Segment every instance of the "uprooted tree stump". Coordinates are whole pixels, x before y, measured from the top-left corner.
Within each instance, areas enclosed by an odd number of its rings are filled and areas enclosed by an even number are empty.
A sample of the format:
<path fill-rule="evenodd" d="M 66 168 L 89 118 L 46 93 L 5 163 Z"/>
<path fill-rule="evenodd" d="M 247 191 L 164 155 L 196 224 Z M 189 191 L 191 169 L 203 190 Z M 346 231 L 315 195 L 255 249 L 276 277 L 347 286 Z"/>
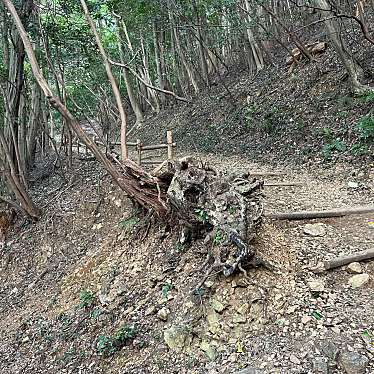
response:
<path fill-rule="evenodd" d="M 169 210 L 168 218 L 179 226 L 179 240 L 182 244 L 197 239 L 204 239 L 204 243 L 208 248 L 208 257 L 205 264 L 208 268 L 208 273 L 215 270 L 229 276 L 238 270 L 246 273 L 244 269 L 250 265 L 268 265 L 257 255 L 252 243 L 262 222 L 263 212 L 263 181 L 253 178 L 248 175 L 238 175 L 226 176 L 192 158 L 187 157 L 171 163 L 166 162 L 151 174 L 160 180 L 163 186 L 168 185 L 166 193 Z"/>

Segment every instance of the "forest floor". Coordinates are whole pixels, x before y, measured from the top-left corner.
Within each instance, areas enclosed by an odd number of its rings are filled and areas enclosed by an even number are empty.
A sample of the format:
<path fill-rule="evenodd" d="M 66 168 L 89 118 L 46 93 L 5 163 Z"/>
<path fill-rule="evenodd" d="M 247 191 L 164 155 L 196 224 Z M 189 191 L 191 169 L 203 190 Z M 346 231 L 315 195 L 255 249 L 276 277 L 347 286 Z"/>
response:
<path fill-rule="evenodd" d="M 205 274 L 199 270 L 207 255 L 200 240 L 187 247 L 180 246 L 176 233 L 165 233 L 161 227 L 152 227 L 146 236 L 144 229 L 137 232 L 137 220 L 130 203 L 95 163 L 75 161 L 74 169 L 65 172 L 66 181 L 57 175 L 38 181 L 33 188 L 34 197 L 46 212 L 39 223 L 17 228 L 1 258 L 0 347 L 0 373 L 235 373 L 246 368 L 245 373 L 374 373 L 374 305 L 373 292 L 374 262 L 361 263 L 362 273 L 369 275 L 370 281 L 355 289 L 349 285 L 350 275 L 345 267 L 315 275 L 310 269 L 317 261 L 372 248 L 374 244 L 373 214 L 332 219 L 294 222 L 265 220 L 255 244 L 258 252 L 278 268 L 273 272 L 260 268 L 248 270 L 249 280 L 241 273 L 227 279 L 220 276 L 209 278 L 202 288 L 195 289 Z M 266 211 L 286 211 L 366 205 L 374 201 L 374 169 L 366 168 L 360 171 L 346 164 L 335 164 L 334 168 L 316 169 L 291 166 L 282 168 L 283 177 L 267 177 L 266 182 L 293 181 L 303 184 L 291 187 L 265 186 Z M 195 154 L 222 172 L 252 170 L 275 171 L 271 164 L 253 162 L 244 157 Z M 310 236 L 303 231 L 307 223 L 321 223 L 319 236 Z"/>
<path fill-rule="evenodd" d="M 178 233 L 167 233 L 161 226 L 143 227 L 130 202 L 95 162 L 74 161 L 74 168 L 37 179 L 31 191 L 36 204 L 43 208 L 43 217 L 36 225 L 18 222 L 1 254 L 0 289 L 0 373 L 145 373 L 194 373 L 199 374 L 244 373 L 374 373 L 374 261 L 361 262 L 363 285 L 354 289 L 349 282 L 352 276 L 345 267 L 315 275 L 311 269 L 318 261 L 374 247 L 373 214 L 321 220 L 287 222 L 265 219 L 255 243 L 256 250 L 277 268 L 273 271 L 257 268 L 248 270 L 249 280 L 242 273 L 226 279 L 219 275 L 210 278 L 198 289 L 204 273 L 201 269 L 206 257 L 206 249 L 200 240 L 187 247 L 179 244 Z M 188 154 L 207 161 L 218 170 L 225 172 L 256 170 L 285 172 L 284 176 L 267 178 L 266 182 L 294 181 L 302 184 L 288 187 L 265 186 L 266 212 L 277 212 L 368 205 L 374 202 L 373 146 L 370 117 L 374 97 L 369 95 L 362 98 L 351 97 L 333 53 L 329 50 L 313 64 L 300 64 L 291 75 L 284 65 L 271 66 L 251 79 L 242 71 L 224 78 L 230 94 L 216 81 L 211 89 L 195 98 L 193 103 L 170 107 L 156 116 L 150 116 L 134 135 L 151 144 L 165 140 L 165 131 L 170 128 L 178 145 L 178 156 Z M 373 51 L 361 51 L 366 60 L 368 69 L 373 71 Z M 317 224 L 318 236 L 307 235 L 306 224 Z"/>

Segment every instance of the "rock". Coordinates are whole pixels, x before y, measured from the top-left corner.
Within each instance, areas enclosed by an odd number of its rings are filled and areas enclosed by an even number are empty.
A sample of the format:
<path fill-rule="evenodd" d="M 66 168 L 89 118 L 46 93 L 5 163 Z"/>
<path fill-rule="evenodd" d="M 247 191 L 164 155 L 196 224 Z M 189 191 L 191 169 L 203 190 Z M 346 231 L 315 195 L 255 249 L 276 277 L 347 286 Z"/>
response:
<path fill-rule="evenodd" d="M 218 356 L 217 350 L 216 349 L 213 345 L 206 341 L 202 341 L 200 345 L 200 347 L 205 353 L 209 360 L 214 361 Z"/>
<path fill-rule="evenodd" d="M 256 368 L 252 367 L 248 367 L 246 368 L 241 370 L 233 373 L 234 374 L 261 374 L 265 373 L 263 369 Z"/>
<path fill-rule="evenodd" d="M 322 237 L 326 235 L 326 229 L 324 224 L 322 223 L 317 223 L 315 224 L 306 224 L 304 227 L 303 232 L 308 235 L 314 237 Z"/>
<path fill-rule="evenodd" d="M 330 340 L 324 340 L 320 342 L 319 347 L 322 353 L 329 359 L 335 362 L 339 353 L 339 348 Z"/>
<path fill-rule="evenodd" d="M 246 317 L 238 313 L 235 313 L 232 320 L 234 324 L 235 323 L 245 323 L 247 319 L 246 318 Z"/>
<path fill-rule="evenodd" d="M 209 332 L 210 330 L 213 334 L 217 334 L 221 332 L 220 319 L 220 318 L 216 311 L 212 309 L 209 309 L 207 312 L 207 319 L 209 326 Z"/>
<path fill-rule="evenodd" d="M 169 309 L 164 307 L 165 308 L 160 309 L 157 314 L 157 316 L 160 320 L 165 321 L 167 321 L 168 317 L 170 313 L 170 310 Z"/>
<path fill-rule="evenodd" d="M 214 284 L 214 282 L 212 281 L 208 280 L 204 282 L 204 286 L 208 288 L 212 288 Z"/>
<path fill-rule="evenodd" d="M 298 365 L 300 365 L 301 362 L 296 355 L 292 354 L 290 356 L 290 360 L 293 364 Z"/>
<path fill-rule="evenodd" d="M 329 372 L 329 368 L 328 364 L 325 359 L 322 358 L 322 357 L 318 357 L 314 359 L 313 364 L 313 373 L 317 374 L 328 374 Z"/>
<path fill-rule="evenodd" d="M 357 182 L 349 181 L 348 183 L 348 187 L 354 189 L 359 187 L 359 184 Z"/>
<path fill-rule="evenodd" d="M 310 323 L 308 322 L 312 321 L 313 318 L 312 317 L 308 315 L 304 315 L 301 320 L 302 323 L 305 324 Z"/>
<path fill-rule="evenodd" d="M 362 273 L 362 267 L 360 263 L 358 262 L 351 262 L 347 267 L 347 272 L 353 274 L 358 274 Z"/>
<path fill-rule="evenodd" d="M 173 350 L 180 351 L 187 347 L 191 344 L 192 338 L 188 331 L 188 329 L 184 326 L 179 326 L 175 325 L 164 331 L 164 340 L 168 347 Z"/>
<path fill-rule="evenodd" d="M 371 277 L 367 274 L 365 273 L 363 274 L 358 274 L 351 277 L 348 282 L 349 284 L 353 289 L 358 288 L 369 282 L 370 278 Z"/>
<path fill-rule="evenodd" d="M 248 313 L 249 308 L 249 304 L 248 303 L 244 303 L 246 304 L 242 304 L 238 309 L 237 307 L 237 312 L 242 315 L 244 315 Z"/>
<path fill-rule="evenodd" d="M 308 286 L 311 292 L 323 292 L 324 290 L 324 285 L 323 281 L 315 280 L 313 280 L 308 282 Z"/>
<path fill-rule="evenodd" d="M 225 308 L 225 306 L 219 301 L 215 299 L 213 299 L 211 303 L 211 305 L 213 309 L 214 310 L 219 313 L 221 313 Z"/>
<path fill-rule="evenodd" d="M 366 372 L 366 368 L 369 362 L 369 359 L 365 356 L 355 352 L 347 352 L 349 351 L 342 353 L 339 360 L 339 363 L 343 369 L 345 373 L 350 374 L 363 374 Z"/>
<path fill-rule="evenodd" d="M 155 313 L 156 309 L 155 306 L 152 306 L 148 307 L 145 311 L 145 316 L 149 316 Z"/>

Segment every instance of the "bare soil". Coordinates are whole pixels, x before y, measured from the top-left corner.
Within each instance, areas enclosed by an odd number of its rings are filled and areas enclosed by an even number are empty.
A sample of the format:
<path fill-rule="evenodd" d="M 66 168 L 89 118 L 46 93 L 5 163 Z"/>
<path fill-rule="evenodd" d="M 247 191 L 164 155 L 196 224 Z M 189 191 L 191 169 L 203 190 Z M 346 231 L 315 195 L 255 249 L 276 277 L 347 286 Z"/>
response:
<path fill-rule="evenodd" d="M 184 247 L 178 243 L 177 233 L 167 232 L 160 226 L 153 225 L 145 237 L 147 226 L 136 233 L 131 204 L 94 163 L 75 161 L 74 170 L 65 173 L 66 183 L 57 174 L 37 182 L 33 192 L 40 206 L 50 201 L 40 222 L 16 228 L 1 259 L 0 348 L 1 373 L 231 373 L 249 366 L 261 369 L 266 373 L 314 373 L 313 365 L 318 358 L 327 359 L 320 346 L 331 341 L 342 351 L 355 351 L 371 360 L 366 372 L 373 372 L 374 301 L 373 292 L 374 262 L 362 263 L 363 271 L 371 276 L 371 281 L 354 290 L 347 284 L 351 275 L 343 268 L 317 275 L 310 271 L 310 266 L 321 260 L 370 248 L 374 246 L 373 214 L 318 221 L 323 223 L 326 233 L 323 237 L 310 237 L 303 233 L 304 222 L 285 222 L 266 220 L 256 241 L 256 250 L 278 268 L 273 272 L 261 268 L 248 270 L 249 280 L 242 273 L 226 279 L 220 275 L 211 277 L 201 289 L 195 289 L 205 274 L 201 270 L 207 251 L 200 241 Z M 267 211 L 286 211 L 366 205 L 374 201 L 373 168 L 358 172 L 348 165 L 336 164 L 333 169 L 315 170 L 292 166 L 281 169 L 285 176 L 265 178 L 267 182 L 292 181 L 302 182 L 302 186 L 265 188 Z M 220 170 L 227 172 L 242 170 L 275 171 L 270 164 L 252 162 L 244 158 L 195 154 Z M 173 326 L 184 326 L 191 339 L 180 351 L 170 350 L 164 340 L 164 332 Z M 125 326 L 136 331 L 118 347 L 102 344 Z M 307 283 L 313 280 L 323 282 L 324 290 L 313 293 Z M 332 365 L 330 373 L 343 373 L 342 368 Z M 167 321 L 161 320 L 157 313 L 164 308 Z M 218 312 L 213 310 L 218 301 L 224 308 Z M 349 187 L 348 182 L 357 182 L 357 188 Z"/>

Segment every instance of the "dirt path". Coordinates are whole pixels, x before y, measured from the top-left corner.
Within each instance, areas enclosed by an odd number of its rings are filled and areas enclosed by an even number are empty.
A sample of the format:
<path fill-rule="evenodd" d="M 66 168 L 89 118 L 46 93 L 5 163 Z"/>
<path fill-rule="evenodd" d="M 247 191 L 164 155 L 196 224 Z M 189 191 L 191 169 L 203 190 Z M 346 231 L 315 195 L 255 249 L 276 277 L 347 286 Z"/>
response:
<path fill-rule="evenodd" d="M 77 170 L 75 187 L 65 192 L 49 207 L 43 220 L 35 225 L 21 230 L 4 255 L 1 267 L 0 334 L 2 341 L 0 348 L 0 373 L 119 373 L 233 373 L 244 367 L 256 367 L 266 373 L 344 373 L 342 367 L 353 363 L 349 355 L 357 354 L 363 365 L 368 359 L 367 373 L 373 372 L 374 306 L 373 292 L 374 262 L 362 263 L 362 272 L 372 277 L 369 282 L 354 290 L 347 284 L 351 275 L 344 268 L 317 275 L 309 270 L 310 265 L 320 260 L 371 248 L 374 244 L 373 215 L 350 216 L 345 218 L 313 221 L 323 224 L 323 236 L 313 237 L 304 233 L 305 222 L 266 221 L 256 244 L 258 251 L 278 267 L 277 273 L 255 268 L 249 271 L 250 278 L 256 280 L 257 285 L 249 284 L 241 273 L 230 279 L 212 278 L 201 292 L 194 289 L 202 277 L 200 269 L 206 255 L 199 242 L 188 248 L 179 247 L 176 236 L 169 236 L 155 227 L 144 241 L 131 241 L 131 208 L 118 191 L 92 164 L 80 165 Z M 302 182 L 301 186 L 287 187 L 265 187 L 267 211 L 290 211 L 302 209 L 319 209 L 372 204 L 374 200 L 373 169 L 357 173 L 348 167 L 338 167 L 334 169 L 306 170 L 283 167 L 284 176 L 266 178 L 266 183 L 286 181 Z M 254 170 L 273 171 L 270 165 L 260 165 L 235 157 L 199 156 L 202 160 L 225 172 Z M 138 329 L 136 335 L 118 351 L 102 342 L 116 334 L 121 326 L 134 326 Z M 182 325 L 188 333 L 179 353 L 168 350 L 164 340 L 164 333 Z M 40 183 L 36 192 L 42 200 L 59 186 L 58 177 Z M 335 346 L 342 353 L 338 368 L 331 356 Z M 92 298 L 84 299 L 90 305 L 82 307 L 82 290 L 90 290 Z M 261 289 L 266 291 L 265 303 L 261 301 Z M 108 356 L 110 348 L 117 352 Z"/>

